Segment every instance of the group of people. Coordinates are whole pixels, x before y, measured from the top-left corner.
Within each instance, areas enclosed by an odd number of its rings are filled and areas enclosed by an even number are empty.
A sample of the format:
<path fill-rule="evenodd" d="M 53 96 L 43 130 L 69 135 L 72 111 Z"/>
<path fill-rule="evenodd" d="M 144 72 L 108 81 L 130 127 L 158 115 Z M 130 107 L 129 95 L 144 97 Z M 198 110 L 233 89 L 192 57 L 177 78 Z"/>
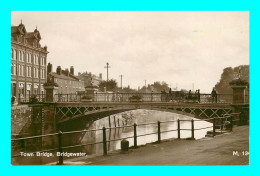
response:
<path fill-rule="evenodd" d="M 161 91 L 161 101 L 166 101 L 166 102 L 171 101 L 175 98 L 174 97 L 178 99 L 179 97 L 174 94 L 177 94 L 177 92 L 172 92 L 171 88 L 170 87 L 169 92 L 168 94 L 165 90 Z M 188 100 L 197 100 L 200 104 L 201 99 L 200 94 L 201 96 L 200 91 L 200 89 L 199 89 L 194 92 L 196 93 L 192 93 L 190 89 L 188 93 L 186 96 L 181 96 L 181 98 L 184 98 Z M 211 97 L 212 103 L 217 103 L 217 93 L 215 89 L 214 87 L 211 93 Z"/>
<path fill-rule="evenodd" d="M 186 98 L 188 100 L 197 100 L 200 104 L 200 89 L 198 89 L 198 91 L 197 89 L 193 95 L 191 92 L 191 90 L 189 90 L 188 95 Z"/>

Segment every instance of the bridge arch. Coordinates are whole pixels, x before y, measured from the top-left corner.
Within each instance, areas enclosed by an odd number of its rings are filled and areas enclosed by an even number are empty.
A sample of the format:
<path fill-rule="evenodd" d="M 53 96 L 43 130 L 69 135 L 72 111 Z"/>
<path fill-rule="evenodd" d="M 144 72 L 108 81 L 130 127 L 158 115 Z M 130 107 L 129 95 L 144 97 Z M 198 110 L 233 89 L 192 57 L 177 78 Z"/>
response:
<path fill-rule="evenodd" d="M 109 115 L 117 114 L 118 113 L 132 110 L 141 109 L 154 110 L 166 112 L 171 112 L 179 114 L 186 115 L 202 119 L 214 117 L 219 117 L 225 114 L 233 112 L 229 104 L 221 104 L 223 105 L 215 104 L 186 104 L 166 103 L 168 104 L 162 103 L 145 103 L 147 104 L 139 103 L 123 103 L 125 104 L 119 103 L 103 103 L 105 104 L 97 103 L 88 103 L 80 104 L 64 103 L 60 103 L 55 105 L 55 117 L 57 123 L 61 123 L 81 118 L 83 117 L 88 118 L 88 117 L 93 118 L 99 119 Z"/>

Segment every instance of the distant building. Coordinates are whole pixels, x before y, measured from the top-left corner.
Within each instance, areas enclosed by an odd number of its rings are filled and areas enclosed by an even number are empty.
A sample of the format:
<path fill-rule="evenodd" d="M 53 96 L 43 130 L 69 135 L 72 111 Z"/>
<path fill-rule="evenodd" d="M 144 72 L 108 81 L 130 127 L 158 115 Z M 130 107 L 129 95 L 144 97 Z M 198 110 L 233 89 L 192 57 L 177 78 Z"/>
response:
<path fill-rule="evenodd" d="M 42 47 L 39 42 L 41 38 L 40 32 L 36 29 L 32 32 L 27 32 L 25 27 L 22 23 L 17 26 L 11 26 L 11 96 L 15 96 L 18 97 L 19 95 L 22 97 L 26 94 L 39 94 L 45 92 L 43 85 L 46 81 L 46 70 L 47 56 L 48 52 L 46 46 Z"/>
<path fill-rule="evenodd" d="M 100 72 L 99 76 L 97 76 L 93 74 L 91 72 L 89 73 L 84 73 L 80 74 L 80 73 L 78 74 L 80 79 L 83 81 L 84 81 L 84 85 L 85 87 L 93 85 L 91 86 L 97 86 L 97 88 L 99 84 L 102 80 L 102 75 Z"/>
<path fill-rule="evenodd" d="M 62 70 L 60 66 L 57 67 L 56 72 L 52 72 L 52 64 L 48 63 L 47 69 L 47 73 L 53 76 L 54 82 L 58 84 L 58 93 L 65 94 L 70 94 L 85 90 L 84 81 L 80 80 L 79 77 L 74 75 L 74 70 L 73 66 L 71 66 L 69 71 L 68 69 Z"/>

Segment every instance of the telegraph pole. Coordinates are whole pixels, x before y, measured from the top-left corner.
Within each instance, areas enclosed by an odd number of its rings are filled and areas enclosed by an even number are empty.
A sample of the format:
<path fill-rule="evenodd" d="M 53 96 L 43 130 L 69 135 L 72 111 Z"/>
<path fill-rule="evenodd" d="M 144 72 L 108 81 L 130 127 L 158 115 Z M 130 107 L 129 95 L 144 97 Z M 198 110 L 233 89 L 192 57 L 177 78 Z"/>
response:
<path fill-rule="evenodd" d="M 122 88 L 122 79 L 123 75 L 122 74 L 118 76 L 122 77 L 121 78 L 121 90 Z"/>
<path fill-rule="evenodd" d="M 147 89 L 146 88 L 146 80 L 144 80 L 145 82 L 145 94 Z"/>
<path fill-rule="evenodd" d="M 109 63 L 107 62 L 105 67 L 103 67 L 107 69 L 107 83 L 108 81 L 108 69 L 112 67 L 109 66 Z"/>

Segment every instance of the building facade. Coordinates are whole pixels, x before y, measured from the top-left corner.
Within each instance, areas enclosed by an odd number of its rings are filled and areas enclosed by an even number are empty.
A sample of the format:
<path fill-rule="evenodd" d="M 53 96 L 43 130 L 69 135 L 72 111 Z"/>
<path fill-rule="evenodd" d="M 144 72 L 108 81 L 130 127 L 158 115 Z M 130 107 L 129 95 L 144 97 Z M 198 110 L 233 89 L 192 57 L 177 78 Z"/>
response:
<path fill-rule="evenodd" d="M 52 72 L 52 64 L 48 63 L 47 70 L 47 74 L 50 74 L 54 80 L 55 81 L 53 82 L 58 84 L 58 93 L 61 94 L 73 94 L 81 91 L 85 91 L 84 81 L 83 81 L 78 78 L 79 77 L 74 75 L 74 70 L 73 66 L 71 66 L 69 71 L 68 69 L 62 70 L 60 66 L 57 67 L 56 72 Z"/>
<path fill-rule="evenodd" d="M 90 71 L 89 73 L 85 72 L 86 73 L 79 73 L 78 76 L 83 82 L 84 80 L 84 85 L 85 87 L 90 86 L 94 86 L 98 87 L 100 82 L 102 81 L 102 75 L 100 72 L 99 76 L 97 76 L 93 74 Z"/>
<path fill-rule="evenodd" d="M 42 47 L 40 44 L 41 37 L 40 32 L 36 29 L 32 32 L 27 32 L 25 27 L 22 23 L 17 26 L 11 26 L 11 96 L 20 97 L 31 94 L 43 94 L 45 91 L 43 85 L 46 81 L 46 70 L 47 56 L 48 52 L 47 50 L 47 46 Z"/>

